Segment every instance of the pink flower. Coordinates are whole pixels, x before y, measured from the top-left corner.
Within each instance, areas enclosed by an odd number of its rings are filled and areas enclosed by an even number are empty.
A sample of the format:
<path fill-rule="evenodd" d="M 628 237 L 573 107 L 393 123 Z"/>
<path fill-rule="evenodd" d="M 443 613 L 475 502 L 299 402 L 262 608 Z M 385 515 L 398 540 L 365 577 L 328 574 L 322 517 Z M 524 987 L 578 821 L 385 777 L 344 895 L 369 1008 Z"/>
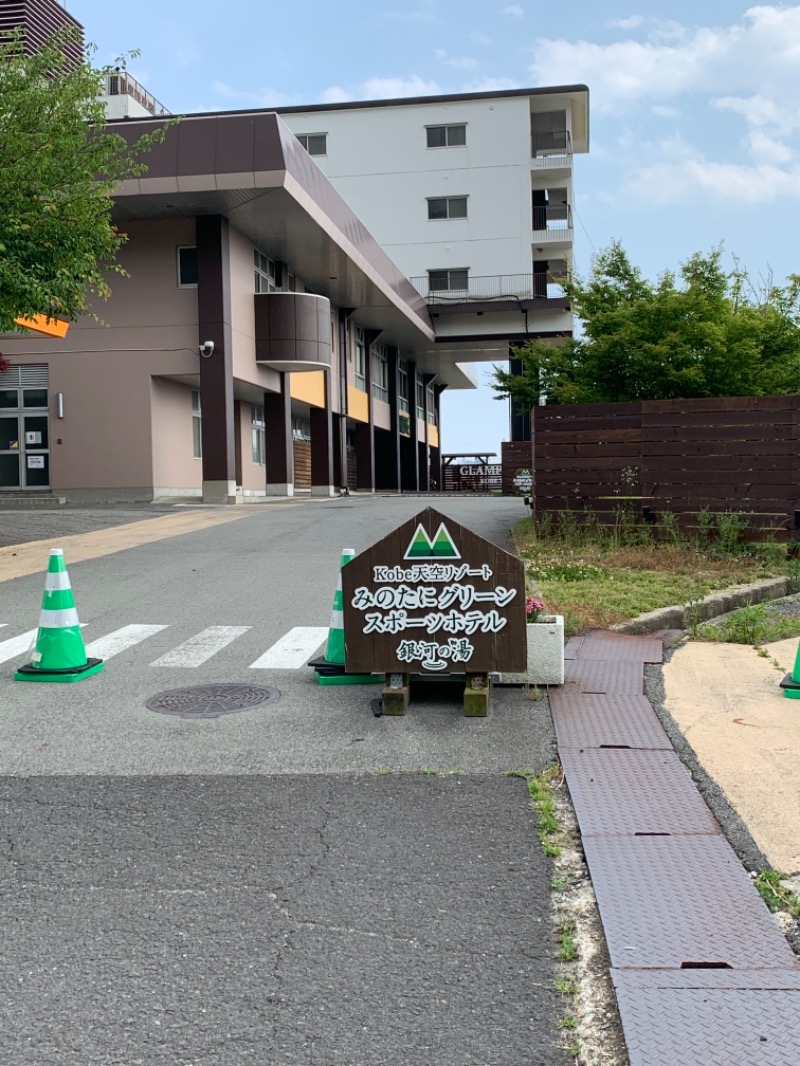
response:
<path fill-rule="evenodd" d="M 528 623 L 535 622 L 539 614 L 544 608 L 544 604 L 532 595 L 527 595 L 525 603 L 525 607 Z"/>

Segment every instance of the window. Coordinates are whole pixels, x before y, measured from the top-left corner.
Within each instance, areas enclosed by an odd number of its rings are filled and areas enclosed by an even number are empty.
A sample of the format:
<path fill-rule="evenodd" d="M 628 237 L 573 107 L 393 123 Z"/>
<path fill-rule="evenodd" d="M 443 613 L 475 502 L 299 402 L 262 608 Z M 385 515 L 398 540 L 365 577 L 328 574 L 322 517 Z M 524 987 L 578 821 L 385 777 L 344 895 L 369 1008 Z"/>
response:
<path fill-rule="evenodd" d="M 200 392 L 197 390 L 191 390 L 192 412 L 193 453 L 194 458 L 202 459 L 202 446 L 201 423 L 202 422 Z"/>
<path fill-rule="evenodd" d="M 434 388 L 432 384 L 427 386 L 427 420 L 429 424 L 436 425 L 435 397 L 434 392 Z"/>
<path fill-rule="evenodd" d="M 409 402 L 409 379 L 407 363 L 402 359 L 398 359 L 398 407 L 401 412 L 408 413 L 410 409 Z"/>
<path fill-rule="evenodd" d="M 454 197 L 428 198 L 427 202 L 428 208 L 428 218 L 431 220 L 467 218 L 467 196 Z"/>
<path fill-rule="evenodd" d="M 197 251 L 196 247 L 177 247 L 177 260 L 178 286 L 184 288 L 197 287 L 198 281 Z"/>
<path fill-rule="evenodd" d="M 424 410 L 425 400 L 425 386 L 422 378 L 418 373 L 416 376 L 416 396 L 417 416 L 421 421 L 425 416 Z"/>
<path fill-rule="evenodd" d="M 459 268 L 457 269 L 440 269 L 428 271 L 428 286 L 429 292 L 468 291 L 469 268 Z"/>
<path fill-rule="evenodd" d="M 355 330 L 355 387 L 362 391 L 366 391 L 366 349 L 364 329 L 360 326 L 356 325 Z"/>
<path fill-rule="evenodd" d="M 389 399 L 389 362 L 387 350 L 383 345 L 373 345 L 372 351 L 371 376 L 371 385 L 373 397 L 388 403 Z"/>
<path fill-rule="evenodd" d="M 430 126 L 426 128 L 427 142 L 427 147 L 432 148 L 462 146 L 466 145 L 466 124 L 450 125 Z"/>
<path fill-rule="evenodd" d="M 252 460 L 254 464 L 265 465 L 265 426 L 264 411 L 263 407 L 257 406 L 251 406 L 252 418 Z"/>
<path fill-rule="evenodd" d="M 292 435 L 294 440 L 298 440 L 311 441 L 311 425 L 310 420 L 299 416 L 292 416 Z"/>
<path fill-rule="evenodd" d="M 314 134 L 297 134 L 297 139 L 305 150 L 312 156 L 327 155 L 327 133 L 316 133 Z"/>
<path fill-rule="evenodd" d="M 278 267 L 275 261 L 265 255 L 257 249 L 254 249 L 255 293 L 264 293 L 275 292 L 280 288 Z"/>

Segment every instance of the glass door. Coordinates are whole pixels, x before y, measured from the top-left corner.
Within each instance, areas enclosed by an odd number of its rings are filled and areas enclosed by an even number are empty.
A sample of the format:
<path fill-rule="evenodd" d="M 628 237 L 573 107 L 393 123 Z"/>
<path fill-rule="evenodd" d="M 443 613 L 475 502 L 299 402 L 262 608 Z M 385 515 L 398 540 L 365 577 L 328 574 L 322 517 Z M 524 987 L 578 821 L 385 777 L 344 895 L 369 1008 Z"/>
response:
<path fill-rule="evenodd" d="M 0 490 L 45 489 L 50 487 L 48 390 L 44 388 L 22 388 L 0 389 Z"/>
<path fill-rule="evenodd" d="M 17 414 L 8 414 L 0 409 L 0 489 L 21 489 L 21 467 L 20 463 L 21 455 L 19 425 L 20 419 Z"/>

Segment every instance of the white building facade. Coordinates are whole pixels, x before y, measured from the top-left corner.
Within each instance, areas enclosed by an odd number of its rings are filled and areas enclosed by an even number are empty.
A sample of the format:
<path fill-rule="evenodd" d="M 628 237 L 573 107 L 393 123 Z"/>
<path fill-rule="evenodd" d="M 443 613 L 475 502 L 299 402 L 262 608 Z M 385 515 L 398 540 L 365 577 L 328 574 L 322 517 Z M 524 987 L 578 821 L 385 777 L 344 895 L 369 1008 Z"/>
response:
<path fill-rule="evenodd" d="M 534 338 L 559 338 L 572 333 L 572 315 L 562 287 L 573 266 L 573 156 L 589 150 L 588 88 L 569 86 L 278 109 L 278 113 L 393 260 L 428 301 L 441 349 L 458 344 L 461 360 L 467 343 L 472 360 L 513 360 L 513 344 Z M 511 438 L 524 439 L 528 432 L 526 416 L 512 412 Z"/>

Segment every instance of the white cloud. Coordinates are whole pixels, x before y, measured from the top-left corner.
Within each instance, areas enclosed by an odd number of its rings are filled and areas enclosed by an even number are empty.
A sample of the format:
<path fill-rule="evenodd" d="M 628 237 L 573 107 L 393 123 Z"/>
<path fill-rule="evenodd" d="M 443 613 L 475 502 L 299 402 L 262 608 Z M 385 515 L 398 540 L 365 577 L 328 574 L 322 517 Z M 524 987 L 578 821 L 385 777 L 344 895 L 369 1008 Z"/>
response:
<path fill-rule="evenodd" d="M 751 126 L 768 127 L 785 134 L 800 126 L 800 111 L 796 107 L 788 108 L 785 101 L 772 100 L 760 93 L 749 97 L 730 96 L 713 99 L 710 104 L 719 109 L 732 111 L 742 116 Z"/>
<path fill-rule="evenodd" d="M 748 138 L 749 151 L 753 158 L 762 163 L 779 166 L 789 163 L 793 157 L 793 153 L 790 147 L 776 138 L 772 137 L 760 130 L 754 129 L 749 131 Z"/>
<path fill-rule="evenodd" d="M 772 203 L 780 198 L 800 199 L 800 165 L 784 168 L 770 164 L 744 165 L 726 162 L 716 162 L 697 156 L 673 162 L 659 162 L 635 169 L 620 195 L 626 204 L 635 203 L 639 206 L 662 207 L 675 203 L 699 205 L 710 202 L 716 205 L 741 207 Z"/>
<path fill-rule="evenodd" d="M 509 78 L 500 78 L 487 76 L 465 84 L 460 91 L 467 92 L 485 92 L 506 91 L 524 87 L 521 83 Z"/>
<path fill-rule="evenodd" d="M 650 109 L 652 113 L 660 117 L 669 118 L 675 118 L 679 117 L 681 113 L 679 108 L 672 106 L 653 104 Z"/>
<path fill-rule="evenodd" d="M 244 107 L 264 108 L 286 106 L 300 102 L 298 99 L 271 87 L 263 88 L 257 91 L 243 90 L 236 89 L 221 81 L 216 81 L 211 84 L 211 88 L 214 93 Z"/>
<path fill-rule="evenodd" d="M 520 18 L 524 16 L 523 8 L 518 4 L 514 4 L 504 8 L 502 13 Z"/>
<path fill-rule="evenodd" d="M 644 41 L 622 40 L 603 45 L 583 40 L 539 39 L 534 43 L 532 73 L 539 84 L 588 83 L 595 111 L 611 111 L 648 98 L 665 100 L 686 92 L 699 91 L 729 95 L 758 91 L 772 98 L 797 99 L 800 93 L 800 6 L 761 5 L 749 8 L 739 20 L 727 26 L 686 28 L 675 22 L 659 23 Z"/>
<path fill-rule="evenodd" d="M 408 78 L 375 78 L 369 79 L 362 83 L 360 97 L 367 99 L 387 99 L 404 97 L 434 95 L 442 93 L 440 85 L 434 81 L 427 81 L 415 75 Z"/>
<path fill-rule="evenodd" d="M 341 86 L 332 86 L 325 89 L 320 95 L 320 102 L 325 103 L 333 104 L 346 102 L 352 98 Z"/>
<path fill-rule="evenodd" d="M 642 25 L 644 21 L 644 17 L 638 13 L 627 18 L 620 18 L 612 20 L 610 24 L 612 27 L 624 30 L 634 29 Z"/>
<path fill-rule="evenodd" d="M 472 32 L 470 35 L 470 39 L 476 44 L 483 46 L 490 46 L 495 42 L 486 34 L 479 32 Z"/>

